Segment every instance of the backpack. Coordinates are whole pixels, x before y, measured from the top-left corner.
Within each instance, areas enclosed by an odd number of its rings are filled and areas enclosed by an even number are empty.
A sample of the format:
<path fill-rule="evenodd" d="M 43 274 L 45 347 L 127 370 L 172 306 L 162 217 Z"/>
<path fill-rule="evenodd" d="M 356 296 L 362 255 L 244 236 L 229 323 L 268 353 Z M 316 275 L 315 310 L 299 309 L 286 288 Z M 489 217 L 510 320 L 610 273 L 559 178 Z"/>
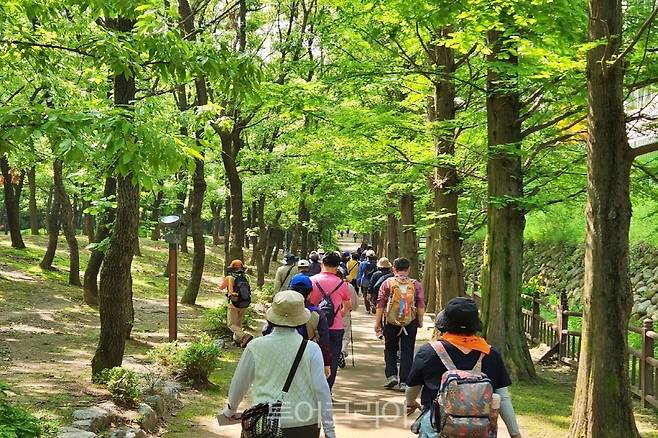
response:
<path fill-rule="evenodd" d="M 392 277 L 389 281 L 389 289 L 390 293 L 386 309 L 386 322 L 395 326 L 405 327 L 416 319 L 415 294 L 415 284 L 413 279 L 403 279 L 396 277 Z"/>
<path fill-rule="evenodd" d="M 328 294 L 324 291 L 318 281 L 314 282 L 322 294 L 323 298 L 320 302 L 318 306 L 320 311 L 326 316 L 327 322 L 329 327 L 333 326 L 335 317 L 340 309 L 341 308 L 335 309 L 335 306 L 331 297 L 344 283 L 342 280 L 339 280 L 339 284 Z"/>
<path fill-rule="evenodd" d="M 243 272 L 240 271 L 229 274 L 234 278 L 233 293 L 228 295 L 231 302 L 235 307 L 240 308 L 244 308 L 248 307 L 251 303 L 251 289 L 248 281 Z"/>
<path fill-rule="evenodd" d="M 430 344 L 443 363 L 447 370 L 442 377 L 437 397 L 433 402 L 431 422 L 434 429 L 443 437 L 496 438 L 497 432 L 496 423 L 492 406 L 494 390 L 491 380 L 481 370 L 484 353 L 481 354 L 474 368 L 470 371 L 457 369 L 441 341 L 432 341 Z"/>
<path fill-rule="evenodd" d="M 374 273 L 377 269 L 377 262 L 375 261 L 368 261 L 364 271 L 363 276 L 361 282 L 361 286 L 366 289 L 369 287 L 371 278 Z"/>
<path fill-rule="evenodd" d="M 320 318 L 320 316 L 317 312 L 319 310 L 314 310 L 308 309 L 311 310 L 311 316 L 308 322 L 303 327 L 304 333 L 299 333 L 303 336 L 310 341 L 316 342 L 317 343 L 320 339 L 318 327 Z"/>

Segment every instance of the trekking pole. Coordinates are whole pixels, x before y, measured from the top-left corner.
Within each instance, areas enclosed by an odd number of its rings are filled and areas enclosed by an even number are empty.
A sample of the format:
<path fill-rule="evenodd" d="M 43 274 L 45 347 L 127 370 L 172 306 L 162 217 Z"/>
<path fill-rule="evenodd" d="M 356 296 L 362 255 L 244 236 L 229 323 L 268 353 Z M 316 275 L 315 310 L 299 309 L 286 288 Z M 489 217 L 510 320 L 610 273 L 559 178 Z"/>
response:
<path fill-rule="evenodd" d="M 354 342 L 353 335 L 352 322 L 354 321 L 351 321 L 350 328 L 350 338 L 352 357 L 352 363 L 353 367 L 355 367 L 354 352 Z"/>

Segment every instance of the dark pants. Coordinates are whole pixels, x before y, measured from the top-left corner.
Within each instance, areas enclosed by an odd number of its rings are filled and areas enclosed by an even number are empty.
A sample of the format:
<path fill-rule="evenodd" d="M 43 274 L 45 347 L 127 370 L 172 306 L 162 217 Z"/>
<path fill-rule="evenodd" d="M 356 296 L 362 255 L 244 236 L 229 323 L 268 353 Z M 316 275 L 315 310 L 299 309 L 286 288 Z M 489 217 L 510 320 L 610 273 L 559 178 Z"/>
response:
<path fill-rule="evenodd" d="M 415 343 L 418 325 L 416 319 L 409 324 L 404 328 L 407 333 L 401 331 L 401 327 L 389 324 L 385 324 L 383 330 L 385 341 L 385 364 L 386 362 L 385 373 L 387 378 L 393 376 L 398 377 L 397 351 L 400 350 L 399 382 L 405 384 L 413 362 Z"/>
<path fill-rule="evenodd" d="M 318 425 L 314 425 L 304 426 L 292 428 L 286 428 L 282 429 L 282 438 L 319 438 L 320 434 L 320 429 Z"/>
<path fill-rule="evenodd" d="M 364 298 L 364 302 L 366 310 L 366 312 L 370 312 L 371 304 L 371 299 L 370 301 L 368 297 L 367 288 L 362 286 L 361 287 L 361 291 Z"/>
<path fill-rule="evenodd" d="M 331 365 L 331 374 L 327 380 L 329 385 L 330 389 L 332 388 L 336 378 L 336 375 L 340 360 L 340 356 L 342 351 L 342 345 L 344 333 L 343 329 L 338 330 L 329 330 L 330 342 L 330 347 L 332 356 Z"/>

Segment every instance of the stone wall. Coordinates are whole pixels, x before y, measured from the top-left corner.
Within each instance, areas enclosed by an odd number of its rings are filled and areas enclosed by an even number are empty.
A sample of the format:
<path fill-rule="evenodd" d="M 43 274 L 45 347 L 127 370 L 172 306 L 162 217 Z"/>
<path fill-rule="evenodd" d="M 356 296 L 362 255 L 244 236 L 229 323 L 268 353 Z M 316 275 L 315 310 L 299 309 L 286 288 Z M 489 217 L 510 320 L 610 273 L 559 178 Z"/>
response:
<path fill-rule="evenodd" d="M 579 302 L 582 295 L 584 268 L 584 245 L 554 244 L 527 242 L 524 251 L 524 283 L 528 283 L 532 280 L 536 280 L 545 287 L 544 293 L 548 295 L 558 295 L 565 290 L 572 302 Z M 633 291 L 634 303 L 632 312 L 635 319 L 642 319 L 646 317 L 652 317 L 654 321 L 658 321 L 658 248 L 641 244 L 637 244 L 631 248 L 631 283 Z M 483 242 L 466 242 L 464 246 L 463 253 L 466 277 L 469 288 L 473 280 L 477 280 L 481 268 Z"/>

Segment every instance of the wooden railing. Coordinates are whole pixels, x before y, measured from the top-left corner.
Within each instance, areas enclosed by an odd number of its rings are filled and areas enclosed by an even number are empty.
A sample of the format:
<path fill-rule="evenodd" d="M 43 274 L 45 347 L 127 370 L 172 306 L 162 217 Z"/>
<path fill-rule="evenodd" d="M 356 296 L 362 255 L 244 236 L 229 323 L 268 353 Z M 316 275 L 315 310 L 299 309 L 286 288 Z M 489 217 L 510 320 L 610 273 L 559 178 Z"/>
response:
<path fill-rule="evenodd" d="M 522 298 L 531 303 L 530 309 L 522 308 L 522 322 L 525 334 L 531 344 L 544 344 L 551 348 L 542 357 L 540 361 L 555 359 L 577 368 L 581 347 L 581 332 L 577 330 L 569 330 L 569 324 L 570 318 L 582 318 L 582 312 L 570 311 L 567 294 L 561 293 L 559 305 L 555 306 L 544 302 L 536 292 L 533 296 L 522 294 Z M 629 346 L 628 352 L 629 358 L 629 376 L 632 393 L 640 398 L 642 407 L 652 406 L 658 410 L 658 360 L 655 356 L 655 349 L 658 339 L 658 333 L 654 327 L 654 321 L 650 318 L 643 321 L 642 327 L 629 326 L 628 331 L 640 336 L 642 341 L 640 350 Z M 475 301 L 480 305 L 482 300 L 477 290 L 478 284 L 474 282 L 471 294 Z M 541 316 L 543 309 L 555 312 L 555 323 Z"/>

